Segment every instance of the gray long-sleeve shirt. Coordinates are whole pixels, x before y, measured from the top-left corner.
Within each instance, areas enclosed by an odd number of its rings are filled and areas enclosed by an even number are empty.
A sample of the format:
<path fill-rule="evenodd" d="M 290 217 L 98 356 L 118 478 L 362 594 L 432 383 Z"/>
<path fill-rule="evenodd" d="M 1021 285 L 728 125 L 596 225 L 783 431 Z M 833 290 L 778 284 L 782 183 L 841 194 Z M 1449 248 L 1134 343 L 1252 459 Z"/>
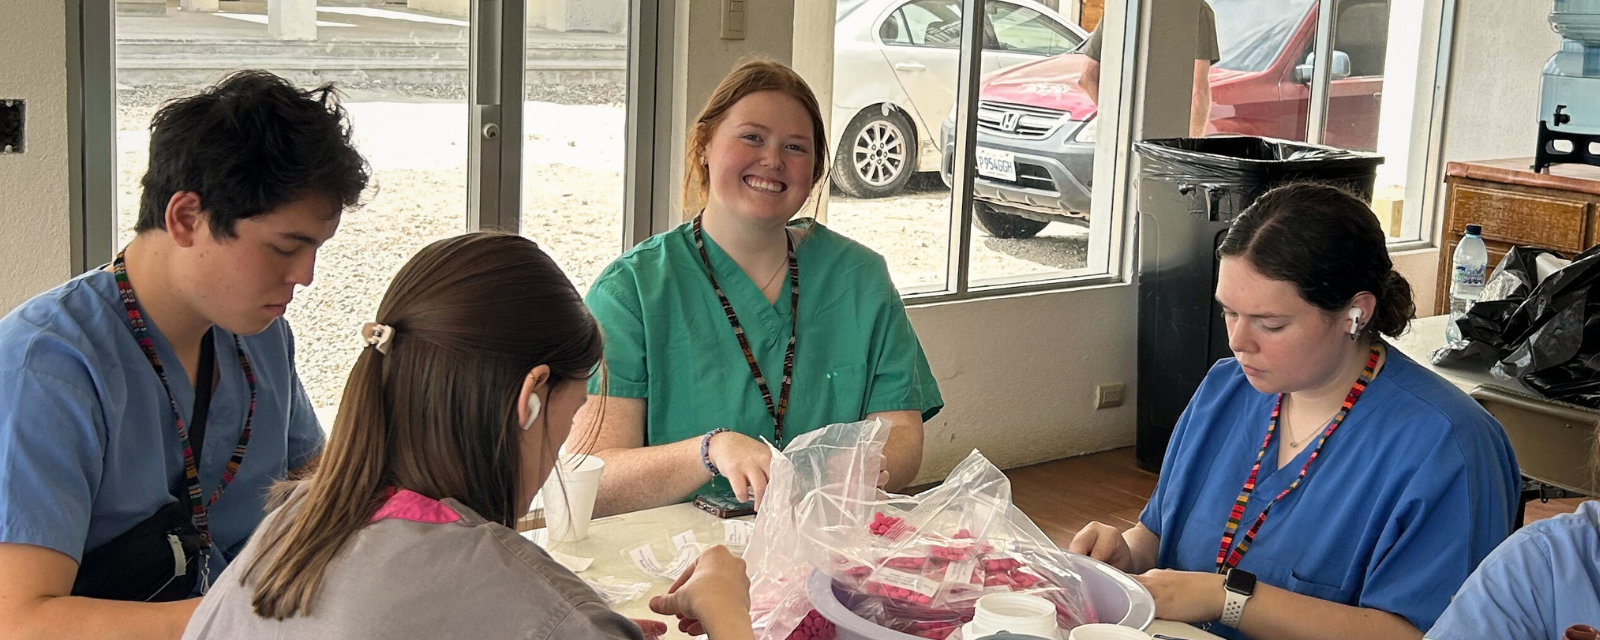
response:
<path fill-rule="evenodd" d="M 257 536 L 219 578 L 192 618 L 183 640 L 338 639 L 349 640 L 433 640 L 442 638 L 560 640 L 643 640 L 637 625 L 613 611 L 585 582 L 553 560 L 545 551 L 499 523 L 490 523 L 453 499 L 435 501 L 403 490 L 379 511 L 374 522 L 357 533 L 328 568 L 310 614 L 281 621 L 260 618 L 252 611 L 253 584 L 240 581 L 259 551 L 262 535 Z M 292 498 L 289 505 L 270 514 L 259 530 L 265 533 L 299 501 Z"/>

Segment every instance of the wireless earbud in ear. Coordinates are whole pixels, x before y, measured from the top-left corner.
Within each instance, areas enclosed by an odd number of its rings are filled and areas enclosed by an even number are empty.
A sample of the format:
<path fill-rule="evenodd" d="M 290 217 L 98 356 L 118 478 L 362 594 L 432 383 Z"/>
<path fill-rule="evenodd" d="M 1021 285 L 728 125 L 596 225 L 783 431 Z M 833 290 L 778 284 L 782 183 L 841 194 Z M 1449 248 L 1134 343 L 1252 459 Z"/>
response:
<path fill-rule="evenodd" d="M 1350 320 L 1350 328 L 1349 333 L 1353 336 L 1358 335 L 1360 331 L 1360 326 L 1361 312 L 1359 308 L 1353 307 L 1349 309 L 1348 314 L 1347 314 Z"/>
<path fill-rule="evenodd" d="M 526 407 L 529 414 L 521 426 L 521 429 L 525 431 L 530 429 L 540 412 L 541 408 L 541 402 L 538 395 L 530 394 Z"/>

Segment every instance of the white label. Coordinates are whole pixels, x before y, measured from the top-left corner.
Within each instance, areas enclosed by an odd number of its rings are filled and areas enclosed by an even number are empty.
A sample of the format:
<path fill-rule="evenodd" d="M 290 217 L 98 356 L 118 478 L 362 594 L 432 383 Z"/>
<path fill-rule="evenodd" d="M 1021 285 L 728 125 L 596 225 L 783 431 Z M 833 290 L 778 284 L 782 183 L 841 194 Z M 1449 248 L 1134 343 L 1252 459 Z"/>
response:
<path fill-rule="evenodd" d="M 670 580 L 674 580 L 688 570 L 698 557 L 698 549 L 686 548 L 682 549 L 671 565 L 667 568 L 665 573 L 662 577 Z"/>
<path fill-rule="evenodd" d="M 981 176 L 1015 182 L 1015 170 L 1014 153 L 977 147 L 975 156 L 977 173 Z"/>
<path fill-rule="evenodd" d="M 671 541 L 675 549 L 681 552 L 684 548 L 693 549 L 698 552 L 699 546 L 695 532 L 692 530 L 687 530 L 672 537 Z"/>
<path fill-rule="evenodd" d="M 588 569 L 593 564 L 593 559 L 575 556 L 552 550 L 547 550 L 547 553 L 556 561 L 574 573 L 580 573 Z"/>
<path fill-rule="evenodd" d="M 880 569 L 873 577 L 873 579 L 886 585 L 905 589 L 931 597 L 938 591 L 938 582 L 916 575 L 891 569 Z"/>
<path fill-rule="evenodd" d="M 650 545 L 646 544 L 629 550 L 628 555 L 638 569 L 647 575 L 666 580 L 674 580 L 690 567 L 698 555 L 697 549 L 686 548 L 681 549 L 670 565 L 662 565 Z"/>
<path fill-rule="evenodd" d="M 723 525 L 726 546 L 748 546 L 753 533 L 754 527 L 753 523 L 741 520 L 724 520 Z"/>
<path fill-rule="evenodd" d="M 649 544 L 644 544 L 629 550 L 628 555 L 638 569 L 648 575 L 658 576 L 664 572 L 665 568 L 660 563 Z"/>

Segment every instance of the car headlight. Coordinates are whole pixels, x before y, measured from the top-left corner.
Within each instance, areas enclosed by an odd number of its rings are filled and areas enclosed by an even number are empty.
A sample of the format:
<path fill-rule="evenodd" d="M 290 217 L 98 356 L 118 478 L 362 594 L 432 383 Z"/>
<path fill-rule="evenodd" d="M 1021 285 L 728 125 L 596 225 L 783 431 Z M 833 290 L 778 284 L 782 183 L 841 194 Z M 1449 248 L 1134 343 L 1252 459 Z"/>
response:
<path fill-rule="evenodd" d="M 1096 131 L 1098 122 L 1097 118 L 1092 117 L 1084 123 L 1073 136 L 1072 141 L 1080 143 L 1094 143 L 1096 139 Z"/>

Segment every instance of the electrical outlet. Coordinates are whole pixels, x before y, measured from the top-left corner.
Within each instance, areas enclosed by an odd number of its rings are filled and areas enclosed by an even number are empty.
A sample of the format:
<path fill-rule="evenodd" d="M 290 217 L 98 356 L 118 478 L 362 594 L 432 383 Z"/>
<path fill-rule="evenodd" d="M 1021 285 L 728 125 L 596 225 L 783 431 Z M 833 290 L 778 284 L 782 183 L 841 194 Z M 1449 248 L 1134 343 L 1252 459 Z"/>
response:
<path fill-rule="evenodd" d="M 747 0 L 722 0 L 721 31 L 720 38 L 727 40 L 745 40 L 747 12 Z"/>
<path fill-rule="evenodd" d="M 0 99 L 0 153 L 22 153 L 24 149 L 24 128 L 25 106 L 24 101 L 13 99 Z"/>
<path fill-rule="evenodd" d="M 1095 390 L 1096 394 L 1096 409 L 1103 409 L 1121 406 L 1124 402 L 1125 386 L 1121 383 L 1109 383 L 1096 386 Z"/>

